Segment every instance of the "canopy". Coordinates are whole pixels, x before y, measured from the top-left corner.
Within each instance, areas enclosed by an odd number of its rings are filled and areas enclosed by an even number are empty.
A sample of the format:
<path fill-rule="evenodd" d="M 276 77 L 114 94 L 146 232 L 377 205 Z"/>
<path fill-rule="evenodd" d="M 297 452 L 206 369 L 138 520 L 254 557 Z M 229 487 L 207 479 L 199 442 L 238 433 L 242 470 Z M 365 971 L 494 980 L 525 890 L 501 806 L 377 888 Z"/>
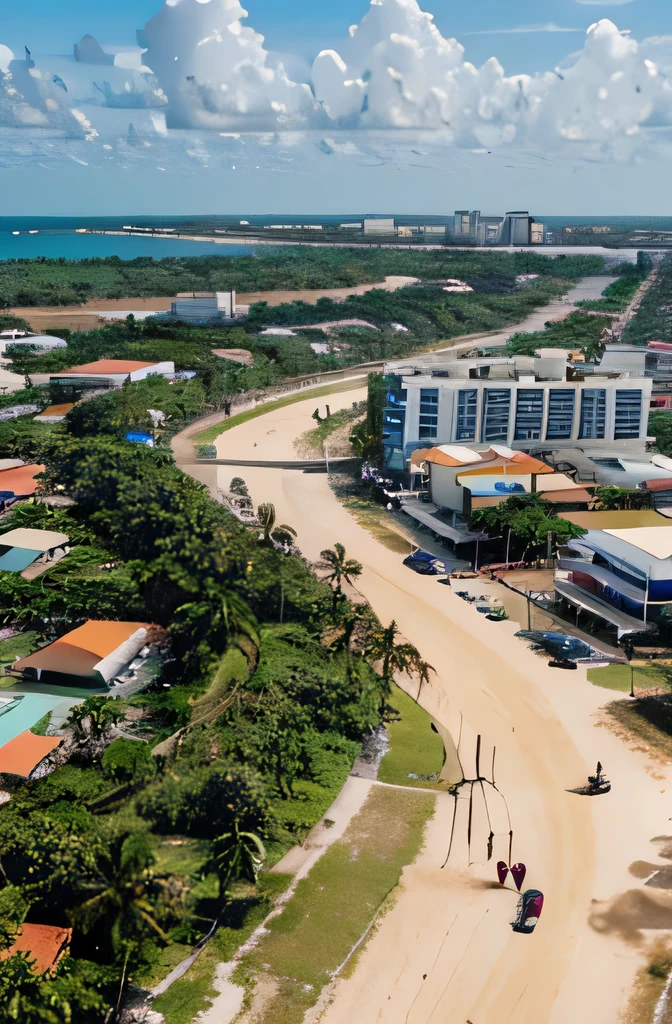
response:
<path fill-rule="evenodd" d="M 21 672 L 32 669 L 39 674 L 44 671 L 53 673 L 91 678 L 101 675 L 105 682 L 110 682 L 126 664 L 134 658 L 146 642 L 148 624 L 133 622 L 99 621 L 91 620 L 51 644 L 16 662 L 12 669 Z"/>
<path fill-rule="evenodd" d="M 10 774 L 28 778 L 45 757 L 59 746 L 62 741 L 62 737 L 37 736 L 26 730 L 4 745 L 0 750 L 0 774 Z"/>
<path fill-rule="evenodd" d="M 26 528 L 19 528 L 0 535 L 0 548 L 4 546 L 19 548 L 41 553 L 63 546 L 69 542 L 68 536 L 60 532 Z"/>

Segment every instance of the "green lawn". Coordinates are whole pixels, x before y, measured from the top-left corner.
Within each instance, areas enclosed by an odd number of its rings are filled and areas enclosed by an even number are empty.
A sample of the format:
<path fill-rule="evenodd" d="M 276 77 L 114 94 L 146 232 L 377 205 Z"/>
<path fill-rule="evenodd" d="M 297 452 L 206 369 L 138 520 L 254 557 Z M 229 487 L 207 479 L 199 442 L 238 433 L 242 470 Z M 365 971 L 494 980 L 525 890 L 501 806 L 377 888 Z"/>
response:
<path fill-rule="evenodd" d="M 353 390 L 359 386 L 364 387 L 366 383 L 366 376 L 360 379 L 354 378 L 350 380 L 337 382 L 323 387 L 307 389 L 298 393 L 281 398 L 272 402 L 262 403 L 253 409 L 238 414 L 210 427 L 195 435 L 192 440 L 196 443 L 206 443 L 214 441 L 223 433 L 253 419 L 268 413 L 305 400 L 316 398 L 339 392 Z"/>
<path fill-rule="evenodd" d="M 422 846 L 426 824 L 433 814 L 435 800 L 432 795 L 374 786 L 361 810 L 352 820 L 341 840 L 336 841 L 298 885 L 295 893 L 281 914 L 268 923 L 269 932 L 239 968 L 236 978 L 251 988 L 259 974 L 276 990 L 276 996 L 254 1016 L 256 1024 L 301 1024 L 308 1009 L 316 1003 L 322 989 L 346 958 L 355 943 L 361 938 L 400 879 L 403 868 L 416 858 Z"/>
<path fill-rule="evenodd" d="M 611 664 L 603 667 L 588 670 L 588 680 L 594 685 L 622 692 L 630 692 L 631 682 L 631 670 L 629 665 L 621 664 Z M 633 666 L 634 676 L 634 685 L 636 690 L 653 688 L 665 685 L 665 674 L 666 666 Z M 672 678 L 672 667 L 667 667 L 671 680 Z"/>
<path fill-rule="evenodd" d="M 395 686 L 391 698 L 391 705 L 401 713 L 401 720 L 387 725 L 390 746 L 381 763 L 378 774 L 378 781 L 397 785 L 433 788 L 437 785 L 435 779 L 412 779 L 408 775 L 431 776 L 440 774 L 444 759 L 443 741 L 431 727 L 431 718 L 420 706 L 399 687 Z"/>
<path fill-rule="evenodd" d="M 39 634 L 32 631 L 21 633 L 7 640 L 0 642 L 0 688 L 10 688 L 16 685 L 16 680 L 5 675 L 6 668 L 12 666 L 17 658 L 24 658 L 34 651 L 37 646 Z"/>
<path fill-rule="evenodd" d="M 153 1009 L 163 1014 L 166 1024 L 191 1024 L 198 1013 L 206 1009 L 217 994 L 213 981 L 217 965 L 231 960 L 239 948 L 271 911 L 274 901 L 291 882 L 291 876 L 264 873 L 260 876 L 256 895 L 250 886 L 250 897 L 233 900 L 232 917 L 237 918 L 235 926 L 221 927 L 191 969 L 153 1003 Z M 167 975 L 192 949 L 180 946 L 180 956 L 176 958 L 173 947 L 169 947 L 161 953 L 163 968 L 153 982 Z"/>

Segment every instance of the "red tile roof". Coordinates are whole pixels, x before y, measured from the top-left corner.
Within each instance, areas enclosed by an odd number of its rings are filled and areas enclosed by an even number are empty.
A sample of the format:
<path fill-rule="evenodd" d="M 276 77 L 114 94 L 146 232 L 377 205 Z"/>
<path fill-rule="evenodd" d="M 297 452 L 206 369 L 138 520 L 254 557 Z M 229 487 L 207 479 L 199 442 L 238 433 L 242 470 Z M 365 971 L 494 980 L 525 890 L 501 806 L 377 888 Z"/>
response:
<path fill-rule="evenodd" d="M 46 925 L 24 923 L 12 946 L 0 952 L 0 960 L 5 960 L 19 953 L 26 953 L 33 963 L 32 968 L 35 974 L 43 974 L 53 970 L 70 945 L 72 934 L 72 929 Z"/>

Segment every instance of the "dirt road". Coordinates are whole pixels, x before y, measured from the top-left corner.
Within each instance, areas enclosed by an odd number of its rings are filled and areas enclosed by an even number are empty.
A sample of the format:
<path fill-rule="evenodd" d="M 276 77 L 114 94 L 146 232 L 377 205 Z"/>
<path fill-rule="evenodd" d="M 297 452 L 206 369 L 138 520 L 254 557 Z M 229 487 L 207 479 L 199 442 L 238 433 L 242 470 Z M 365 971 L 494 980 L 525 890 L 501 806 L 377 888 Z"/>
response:
<path fill-rule="evenodd" d="M 301 548 L 309 559 L 338 540 L 364 567 L 360 588 L 384 623 L 395 617 L 403 633 L 438 670 L 430 686 L 424 687 L 421 703 L 455 738 L 462 729 L 461 751 L 467 777 L 473 777 L 476 734 L 483 735 L 483 765 L 488 773 L 496 746 L 496 782 L 507 800 L 514 832 L 513 859 L 528 864 L 527 884 L 547 894 L 543 919 L 533 936 L 515 935 L 508 926 L 515 913 L 516 895 L 495 885 L 494 863 L 508 857 L 508 827 L 502 803 L 494 795 L 491 806 L 494 854 L 488 863 L 486 842 L 489 829 L 482 801 L 476 798 L 470 865 L 466 840 L 467 800 L 459 802 L 455 849 L 447 867 L 442 870 L 451 826 L 448 802 L 430 825 L 424 852 L 405 873 L 395 906 L 383 919 L 350 978 L 336 982 L 324 1018 L 325 1024 L 465 1024 L 568 1024 L 613 1024 L 639 960 L 636 950 L 613 936 L 593 932 L 588 922 L 592 901 L 606 899 L 634 885 L 627 869 L 630 862 L 651 856 L 650 838 L 664 830 L 668 817 L 667 772 L 654 779 L 645 772 L 643 758 L 605 730 L 596 728 L 595 715 L 606 693 L 588 684 L 584 671 L 556 673 L 513 636 L 517 626 L 512 622 L 491 623 L 430 578 L 416 576 L 402 565 L 401 558 L 377 544 L 336 501 L 325 476 L 250 468 L 243 472 L 255 502 L 273 501 L 280 519 L 296 527 Z M 217 444 L 220 456 L 237 457 L 267 444 L 277 454 L 289 453 L 317 402 L 309 399 L 227 431 Z M 583 781 L 599 757 L 605 764 L 614 787 L 610 796 L 590 801 L 566 792 Z M 332 409 L 345 407 L 361 398 L 361 389 L 333 396 Z M 200 466 L 226 489 L 233 470 Z"/>

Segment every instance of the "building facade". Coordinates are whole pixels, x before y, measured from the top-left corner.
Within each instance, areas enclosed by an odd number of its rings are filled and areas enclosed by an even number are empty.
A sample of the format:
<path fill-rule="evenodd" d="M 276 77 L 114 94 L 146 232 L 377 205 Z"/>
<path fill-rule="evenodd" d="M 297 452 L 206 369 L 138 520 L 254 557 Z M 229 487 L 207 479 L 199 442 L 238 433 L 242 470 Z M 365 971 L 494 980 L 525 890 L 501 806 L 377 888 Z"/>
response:
<path fill-rule="evenodd" d="M 428 372 L 390 374 L 383 428 L 386 463 L 389 468 L 406 471 L 413 449 L 450 443 L 468 446 L 498 444 L 529 452 L 581 447 L 599 448 L 617 445 L 619 450 L 644 452 L 652 384 L 651 378 L 583 376 L 564 364 L 565 352 L 558 357 L 550 356 L 556 350 L 542 350 L 541 359 L 462 360 Z M 518 367 L 522 362 L 534 362 L 532 369 Z"/>
<path fill-rule="evenodd" d="M 234 290 L 225 292 L 203 293 L 189 293 L 179 294 L 171 306 L 170 316 L 181 321 L 195 323 L 205 323 L 212 320 L 231 320 L 235 318 L 236 308 L 236 294 Z"/>

